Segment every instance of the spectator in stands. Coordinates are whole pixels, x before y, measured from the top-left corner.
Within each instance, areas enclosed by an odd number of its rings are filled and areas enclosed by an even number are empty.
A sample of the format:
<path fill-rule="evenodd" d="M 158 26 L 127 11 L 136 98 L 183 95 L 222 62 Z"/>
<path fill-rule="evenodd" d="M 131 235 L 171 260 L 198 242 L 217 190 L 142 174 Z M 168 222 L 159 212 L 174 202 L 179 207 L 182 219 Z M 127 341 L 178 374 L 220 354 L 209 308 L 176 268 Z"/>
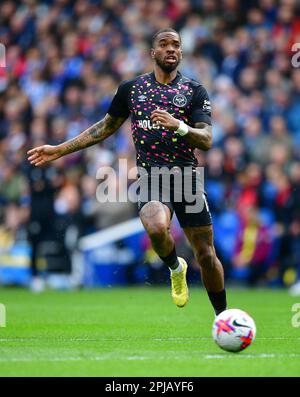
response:
<path fill-rule="evenodd" d="M 237 238 L 237 242 L 235 255 L 233 258 L 233 273 L 236 272 L 236 276 L 245 278 L 250 286 L 254 286 L 259 282 L 265 281 L 264 278 L 268 269 L 268 260 L 271 248 L 271 239 L 270 230 L 260 222 L 257 206 L 244 206 L 241 212 L 241 228 Z"/>

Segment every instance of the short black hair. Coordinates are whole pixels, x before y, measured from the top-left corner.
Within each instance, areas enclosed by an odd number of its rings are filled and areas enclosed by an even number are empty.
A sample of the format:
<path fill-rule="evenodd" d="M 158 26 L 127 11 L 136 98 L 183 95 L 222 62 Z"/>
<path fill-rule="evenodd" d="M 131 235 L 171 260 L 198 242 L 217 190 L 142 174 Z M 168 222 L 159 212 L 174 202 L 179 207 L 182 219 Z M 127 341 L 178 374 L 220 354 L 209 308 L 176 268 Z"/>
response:
<path fill-rule="evenodd" d="M 159 34 L 166 32 L 169 32 L 177 34 L 179 37 L 181 43 L 181 38 L 179 33 L 175 30 L 172 28 L 164 28 L 159 30 L 153 35 L 152 40 L 151 42 L 152 46 L 153 47 L 156 40 Z"/>

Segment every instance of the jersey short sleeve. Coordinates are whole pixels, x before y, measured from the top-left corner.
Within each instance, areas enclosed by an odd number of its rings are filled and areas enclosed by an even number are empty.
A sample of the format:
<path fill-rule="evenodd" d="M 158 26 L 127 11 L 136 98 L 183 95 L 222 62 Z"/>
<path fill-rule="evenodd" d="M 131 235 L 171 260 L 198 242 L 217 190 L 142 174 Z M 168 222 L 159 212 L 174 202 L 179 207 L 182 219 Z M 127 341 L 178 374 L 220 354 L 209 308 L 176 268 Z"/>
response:
<path fill-rule="evenodd" d="M 211 119 L 211 107 L 210 100 L 206 89 L 200 84 L 195 87 L 192 101 L 191 116 L 191 121 L 194 123 L 200 122 L 204 122 L 210 125 L 212 124 Z"/>
<path fill-rule="evenodd" d="M 128 105 L 129 91 L 131 86 L 131 82 L 129 81 L 125 81 L 120 84 L 113 98 L 107 113 L 112 116 L 117 117 L 128 117 L 130 113 L 130 110 Z"/>

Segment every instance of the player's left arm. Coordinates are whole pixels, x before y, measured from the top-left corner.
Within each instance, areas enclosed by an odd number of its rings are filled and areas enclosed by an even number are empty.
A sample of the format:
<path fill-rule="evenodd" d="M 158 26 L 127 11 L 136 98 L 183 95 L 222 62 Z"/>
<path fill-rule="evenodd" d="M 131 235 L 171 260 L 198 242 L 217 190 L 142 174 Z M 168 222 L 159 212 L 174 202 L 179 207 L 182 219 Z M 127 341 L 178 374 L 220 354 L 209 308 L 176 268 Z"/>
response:
<path fill-rule="evenodd" d="M 185 124 L 187 128 L 187 133 L 182 137 L 194 148 L 198 148 L 202 150 L 206 151 L 210 149 L 212 145 L 212 126 L 204 122 L 196 122 L 194 127 Z M 156 109 L 151 113 L 151 119 L 153 123 L 157 123 L 166 128 L 172 131 L 177 131 L 180 126 L 180 120 L 175 118 L 170 114 L 164 110 Z"/>
<path fill-rule="evenodd" d="M 206 151 L 210 149 L 212 145 L 212 126 L 204 122 L 197 122 L 196 124 L 195 122 L 195 127 L 187 126 L 188 128 L 188 133 L 182 137 L 189 143 L 190 146 Z"/>

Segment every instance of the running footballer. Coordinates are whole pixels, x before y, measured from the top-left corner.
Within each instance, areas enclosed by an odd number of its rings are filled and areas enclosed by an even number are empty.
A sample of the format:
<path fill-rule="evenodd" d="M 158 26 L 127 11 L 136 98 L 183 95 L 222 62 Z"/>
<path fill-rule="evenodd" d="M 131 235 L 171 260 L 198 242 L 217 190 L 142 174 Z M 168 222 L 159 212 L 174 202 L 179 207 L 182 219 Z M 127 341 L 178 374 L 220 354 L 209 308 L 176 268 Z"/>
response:
<path fill-rule="evenodd" d="M 68 154 L 99 143 L 117 131 L 124 121 L 130 116 L 138 169 L 145 172 L 139 174 L 140 179 L 147 177 L 147 186 L 150 186 L 156 176 L 152 171 L 164 167 L 175 170 L 191 169 L 191 173 L 189 186 L 190 194 L 203 198 L 204 204 L 195 212 L 187 211 L 189 200 L 185 200 L 185 194 L 181 201 L 173 199 L 178 189 L 183 189 L 182 184 L 176 185 L 174 177 L 170 186 L 170 198 L 165 196 L 161 182 L 155 199 L 152 200 L 151 189 L 147 189 L 146 198 L 141 186 L 141 197 L 138 201 L 139 216 L 157 254 L 170 269 L 173 302 L 179 307 L 185 306 L 189 297 L 186 280 L 187 264 L 183 258 L 177 257 L 174 240 L 170 232 L 170 224 L 174 212 L 192 248 L 201 272 L 202 280 L 216 315 L 227 308 L 223 269 L 214 249 L 212 220 L 207 203 L 203 185 L 196 184 L 197 174 L 197 163 L 194 153 L 195 148 L 206 151 L 210 149 L 212 142 L 211 111 L 209 97 L 204 87 L 198 82 L 182 75 L 178 70 L 182 55 L 181 38 L 174 29 L 164 29 L 157 32 L 153 38 L 151 53 L 154 65 L 153 71 L 121 83 L 104 118 L 74 138 L 56 146 L 46 145 L 29 150 L 29 161 L 36 166 L 40 166 Z"/>

